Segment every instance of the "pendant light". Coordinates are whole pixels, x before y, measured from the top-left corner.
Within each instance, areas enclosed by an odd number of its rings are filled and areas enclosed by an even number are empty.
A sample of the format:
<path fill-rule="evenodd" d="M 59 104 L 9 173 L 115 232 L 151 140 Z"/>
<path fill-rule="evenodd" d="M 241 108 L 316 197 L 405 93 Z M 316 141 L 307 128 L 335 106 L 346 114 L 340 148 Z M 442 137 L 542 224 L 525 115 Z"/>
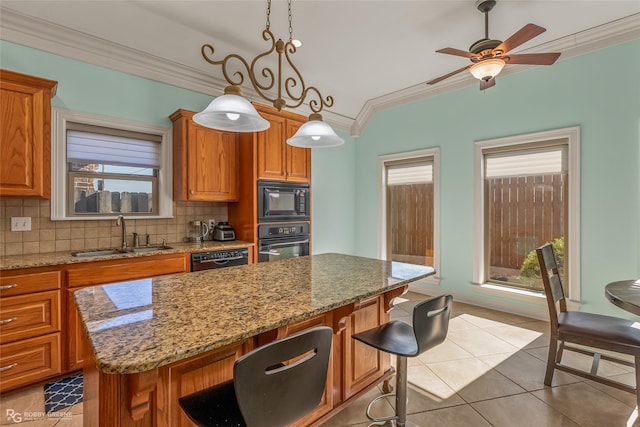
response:
<path fill-rule="evenodd" d="M 241 87 L 232 85 L 225 88 L 225 94 L 216 98 L 201 112 L 194 115 L 193 120 L 198 124 L 206 127 L 225 131 L 238 132 L 257 132 L 265 130 L 270 127 L 270 123 L 260 116 L 252 104 L 242 96 Z"/>
<path fill-rule="evenodd" d="M 225 94 L 213 100 L 206 109 L 194 116 L 194 121 L 203 126 L 221 130 L 237 132 L 258 132 L 269 128 L 269 122 L 263 119 L 251 104 L 242 95 L 241 86 L 245 79 L 249 81 L 257 94 L 271 103 L 280 112 L 284 107 L 296 108 L 306 101 L 311 110 L 310 121 L 302 126 L 295 135 L 287 140 L 290 145 L 310 147 L 324 147 L 341 145 L 344 141 L 336 135 L 332 128 L 322 120 L 320 113 L 324 107 L 333 107 L 333 96 L 323 97 L 316 87 L 306 85 L 297 67 L 293 64 L 291 57 L 301 45 L 299 41 L 293 38 L 291 0 L 288 0 L 289 39 L 286 43 L 281 39 L 276 40 L 270 29 L 271 0 L 267 0 L 266 26 L 261 35 L 265 41 L 271 41 L 271 47 L 249 62 L 237 54 L 230 54 L 221 60 L 213 60 L 214 48 L 207 43 L 200 48 L 204 59 L 211 64 L 221 66 L 223 75 L 229 86 L 225 90 Z M 259 65 L 274 52 L 277 56 L 277 72 L 266 66 Z M 282 67 L 287 67 L 290 71 L 285 74 Z M 278 96 L 273 96 L 274 91 Z"/>
<path fill-rule="evenodd" d="M 292 146 L 304 148 L 325 148 L 338 146 L 343 144 L 344 140 L 338 136 L 330 126 L 322 120 L 322 116 L 318 113 L 310 114 L 309 121 L 303 124 L 298 130 L 295 135 L 287 139 L 286 143 Z"/>

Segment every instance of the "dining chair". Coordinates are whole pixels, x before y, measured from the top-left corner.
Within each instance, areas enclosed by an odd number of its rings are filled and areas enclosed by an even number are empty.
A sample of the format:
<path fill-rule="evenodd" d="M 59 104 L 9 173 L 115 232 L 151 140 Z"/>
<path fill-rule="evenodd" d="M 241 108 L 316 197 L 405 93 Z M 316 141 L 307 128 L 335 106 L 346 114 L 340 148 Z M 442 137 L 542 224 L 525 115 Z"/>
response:
<path fill-rule="evenodd" d="M 553 249 L 551 244 L 546 244 L 536 249 L 550 317 L 550 340 L 546 372 L 544 382 L 546 386 L 551 386 L 554 370 L 559 370 L 636 394 L 636 402 L 640 409 L 640 394 L 637 386 L 640 382 L 640 329 L 633 321 L 610 316 L 576 311 L 568 311 L 566 300 Z M 598 375 L 599 360 L 607 360 L 629 366 L 635 366 L 636 387 Z M 563 364 L 562 357 L 564 349 L 593 357 L 590 372 L 585 371 Z M 634 363 L 617 356 L 594 351 L 593 348 L 606 351 L 626 354 L 634 357 Z M 567 345 L 568 342 L 579 346 Z"/>
<path fill-rule="evenodd" d="M 316 408 L 322 398 L 325 387 L 332 344 L 333 332 L 331 328 L 322 326 L 307 330 L 292 336 L 261 346 L 239 358 L 235 363 L 233 380 L 220 384 L 190 395 L 179 398 L 179 403 L 183 410 L 196 425 L 210 427 L 284 427 L 299 419 Z"/>

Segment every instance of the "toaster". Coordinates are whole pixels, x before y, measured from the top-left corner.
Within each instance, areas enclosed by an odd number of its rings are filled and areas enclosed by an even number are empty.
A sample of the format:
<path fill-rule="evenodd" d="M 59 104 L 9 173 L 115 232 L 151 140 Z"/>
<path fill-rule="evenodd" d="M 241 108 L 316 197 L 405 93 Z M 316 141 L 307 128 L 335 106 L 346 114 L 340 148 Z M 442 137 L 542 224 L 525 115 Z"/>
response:
<path fill-rule="evenodd" d="M 228 222 L 219 222 L 214 228 L 212 234 L 212 239 L 216 241 L 232 241 L 236 239 L 234 229 L 230 226 Z"/>

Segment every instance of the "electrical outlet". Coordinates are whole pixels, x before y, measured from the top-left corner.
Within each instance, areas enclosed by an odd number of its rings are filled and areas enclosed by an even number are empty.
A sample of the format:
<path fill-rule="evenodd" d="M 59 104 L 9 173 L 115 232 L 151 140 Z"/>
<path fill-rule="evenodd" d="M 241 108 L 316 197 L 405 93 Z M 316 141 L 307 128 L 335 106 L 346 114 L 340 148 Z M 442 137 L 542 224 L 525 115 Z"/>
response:
<path fill-rule="evenodd" d="M 209 219 L 208 223 L 210 231 L 211 230 L 215 227 L 215 220 L 213 219 Z"/>
<path fill-rule="evenodd" d="M 31 231 L 31 217 L 11 217 L 11 231 Z"/>

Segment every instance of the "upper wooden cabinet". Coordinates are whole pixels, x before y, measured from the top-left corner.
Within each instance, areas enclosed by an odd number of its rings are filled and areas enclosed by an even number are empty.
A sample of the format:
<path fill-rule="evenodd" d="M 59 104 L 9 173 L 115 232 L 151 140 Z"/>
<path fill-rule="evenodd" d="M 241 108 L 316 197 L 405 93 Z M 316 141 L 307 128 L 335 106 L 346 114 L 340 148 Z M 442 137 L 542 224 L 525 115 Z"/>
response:
<path fill-rule="evenodd" d="M 286 144 L 286 140 L 293 135 L 305 121 L 301 116 L 286 112 L 278 112 L 273 108 L 256 104 L 256 110 L 271 124 L 270 128 L 263 132 L 257 133 L 258 161 L 258 179 L 297 182 L 309 182 L 311 175 L 311 149 L 294 147 Z"/>
<path fill-rule="evenodd" d="M 219 131 L 198 125 L 192 119 L 195 112 L 179 109 L 170 116 L 173 125 L 174 200 L 187 200 L 198 201 L 238 201 L 238 164 L 239 158 L 237 133 Z"/>
<path fill-rule="evenodd" d="M 0 69 L 0 148 L 1 152 L 0 163 L 0 196 L 36 197 L 49 198 L 51 188 L 50 168 L 51 158 L 50 145 L 51 99 L 55 94 L 58 82 Z"/>

